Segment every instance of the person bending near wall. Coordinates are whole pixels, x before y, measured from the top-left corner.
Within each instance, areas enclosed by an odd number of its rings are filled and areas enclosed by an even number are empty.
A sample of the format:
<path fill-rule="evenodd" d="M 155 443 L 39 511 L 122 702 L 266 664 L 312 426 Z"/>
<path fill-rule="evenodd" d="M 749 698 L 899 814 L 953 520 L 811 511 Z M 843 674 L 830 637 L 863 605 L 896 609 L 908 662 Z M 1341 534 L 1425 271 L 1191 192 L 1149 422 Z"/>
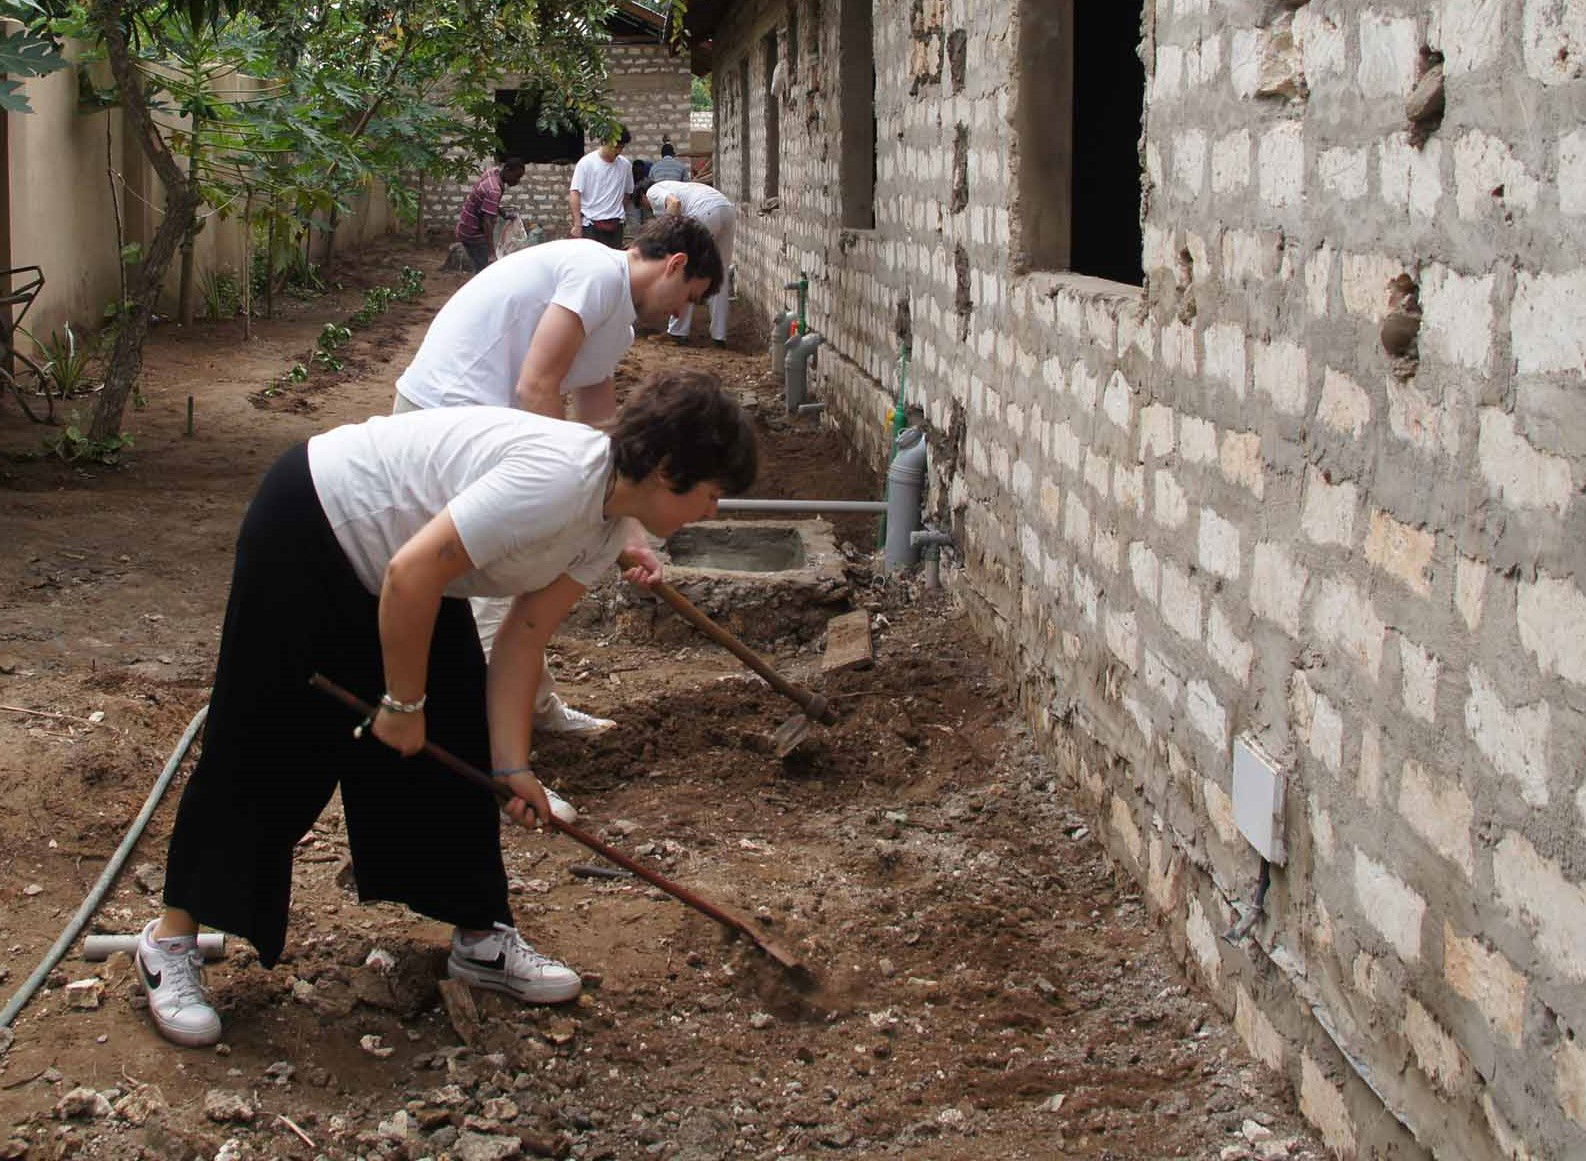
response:
<path fill-rule="evenodd" d="M 524 162 L 515 157 L 507 157 L 499 165 L 486 170 L 464 199 L 455 232 L 456 240 L 462 244 L 473 265 L 475 272 L 481 271 L 496 259 L 495 242 L 497 225 L 501 215 L 501 201 L 505 187 L 517 186 L 525 171 Z"/>
<path fill-rule="evenodd" d="M 453 927 L 448 975 L 540 1004 L 570 1000 L 581 990 L 579 973 L 533 949 L 517 931 L 509 903 L 496 798 L 418 753 L 429 738 L 504 781 L 517 797 L 507 810 L 518 821 L 548 822 L 552 807 L 530 764 L 533 705 L 551 632 L 631 540 L 634 523 L 660 538 L 713 513 L 719 497 L 748 489 L 758 462 L 753 430 L 738 402 L 710 375 L 677 370 L 652 377 L 628 402 L 608 434 L 584 425 L 502 407 L 458 407 L 379 417 L 333 429 L 291 449 L 268 471 L 242 522 L 202 753 L 180 801 L 167 855 L 163 915 L 143 928 L 136 957 L 155 1027 L 173 1043 L 202 1047 L 220 1039 L 221 1022 L 204 986 L 196 934 L 201 923 L 248 939 L 265 967 L 274 967 L 285 949 L 294 849 L 339 787 L 360 900 L 396 902 Z M 357 691 L 384 690 L 369 736 L 356 737 L 345 708 L 307 684 L 315 670 Z M 479 594 L 512 599 L 487 665 L 465 597 Z"/>
<path fill-rule="evenodd" d="M 620 155 L 631 140 L 631 135 L 625 127 L 611 140 L 581 158 L 575 166 L 569 189 L 570 237 L 590 237 L 614 249 L 623 249 L 628 200 L 635 190 L 631 161 Z"/>
<path fill-rule="evenodd" d="M 657 181 L 650 184 L 646 194 L 654 212 L 689 216 L 698 220 L 709 230 L 717 245 L 725 273 L 731 267 L 737 212 L 735 205 L 714 187 L 697 182 Z M 722 284 L 710 298 L 710 334 L 716 346 L 724 348 L 727 338 L 730 289 L 725 275 Z M 672 318 L 667 331 L 678 343 L 686 343 L 692 327 L 693 307 L 692 303 Z"/>
<path fill-rule="evenodd" d="M 614 369 L 634 340 L 634 322 L 653 327 L 713 293 L 724 278 L 714 240 L 702 223 L 674 219 L 653 221 L 626 251 L 615 251 L 590 240 L 559 240 L 507 255 L 460 288 L 436 314 L 411 364 L 398 379 L 393 411 L 471 405 L 512 406 L 560 419 L 570 398 L 574 418 L 591 425 L 606 422 L 615 411 Z M 536 729 L 546 732 L 595 736 L 614 723 L 565 705 L 548 673 L 537 690 Z M 646 583 L 660 578 L 660 561 L 638 531 L 625 559 Z M 481 598 L 473 602 L 486 653 L 508 603 Z M 576 809 L 553 793 L 552 804 L 565 821 L 576 819 Z"/>

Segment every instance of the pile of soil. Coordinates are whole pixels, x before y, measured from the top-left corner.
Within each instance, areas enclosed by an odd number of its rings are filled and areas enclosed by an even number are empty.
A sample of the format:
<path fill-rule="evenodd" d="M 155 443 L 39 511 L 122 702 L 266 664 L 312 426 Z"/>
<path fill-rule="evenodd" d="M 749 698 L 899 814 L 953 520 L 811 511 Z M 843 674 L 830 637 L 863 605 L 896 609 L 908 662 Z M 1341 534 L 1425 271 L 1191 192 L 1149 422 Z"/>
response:
<path fill-rule="evenodd" d="M 877 652 L 872 668 L 824 675 L 819 640 L 773 650 L 774 664 L 833 699 L 839 718 L 780 759 L 770 736 L 795 709 L 704 638 L 628 638 L 613 621 L 584 621 L 558 639 L 554 664 L 567 700 L 619 722 L 595 740 L 540 739 L 538 768 L 608 841 L 757 923 L 809 965 L 813 979 L 792 975 L 665 894 L 632 878 L 587 877 L 598 858 L 567 839 L 513 830 L 506 841 L 514 902 L 525 936 L 585 975 L 577 1002 L 535 1009 L 490 992 L 440 994 L 447 930 L 395 906 L 359 904 L 351 890 L 340 811 L 334 805 L 300 843 L 288 953 L 271 972 L 238 940 L 208 973 L 226 1036 L 215 1051 L 178 1050 L 154 1035 L 125 956 L 96 966 L 69 955 L 22 1014 L 0 1056 L 0 1158 L 676 1158 L 1320 1158 L 1281 1081 L 1249 1059 L 1229 1025 L 1187 985 L 1132 883 L 1115 872 L 949 598 L 872 572 L 873 522 L 845 523 L 850 602 L 870 614 Z M 237 521 L 257 476 L 278 451 L 313 431 L 388 408 L 392 381 L 458 278 L 436 272 L 443 254 L 392 243 L 349 260 L 335 275 L 345 289 L 259 327 L 251 344 L 229 323 L 158 332 L 148 351 L 147 409 L 128 418 L 138 443 L 124 468 L 87 471 L 24 456 L 41 434 L 12 411 L 0 411 L 0 489 L 0 695 L 0 991 L 19 986 L 79 904 L 207 690 Z M 727 350 L 643 336 L 622 367 L 624 385 L 674 361 L 711 370 L 756 407 L 768 466 L 759 495 L 841 497 L 877 494 L 880 465 L 854 463 L 834 432 L 783 417 L 754 326 L 741 318 Z M 427 297 L 357 333 L 342 372 L 261 395 L 331 322 L 406 262 L 430 271 Z M 93 927 L 131 933 L 155 913 L 173 791 Z M 184 436 L 186 396 L 196 396 L 197 432 Z"/>

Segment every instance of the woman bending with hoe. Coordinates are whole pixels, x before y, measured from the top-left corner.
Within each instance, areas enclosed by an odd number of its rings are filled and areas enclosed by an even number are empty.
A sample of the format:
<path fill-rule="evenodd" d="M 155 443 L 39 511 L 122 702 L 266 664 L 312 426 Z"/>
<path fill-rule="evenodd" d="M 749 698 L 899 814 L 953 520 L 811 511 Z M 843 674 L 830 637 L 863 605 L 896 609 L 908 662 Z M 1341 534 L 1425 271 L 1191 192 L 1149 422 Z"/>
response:
<path fill-rule="evenodd" d="M 465 407 L 418 411 L 335 428 L 287 452 L 268 473 L 243 520 L 202 754 L 181 800 L 169 848 L 163 914 L 143 929 L 137 960 L 157 1029 L 176 1044 L 208 1045 L 220 1037 L 220 1022 L 202 983 L 196 937 L 199 923 L 243 936 L 272 967 L 284 949 L 294 847 L 340 787 L 359 898 L 397 902 L 455 927 L 448 969 L 450 976 L 537 1002 L 568 1001 L 581 989 L 578 973 L 530 948 L 517 932 L 509 905 L 496 798 L 417 754 L 427 737 L 502 778 L 518 797 L 508 813 L 548 821 L 551 807 L 529 764 L 534 700 L 547 640 L 574 604 L 625 548 L 631 520 L 659 538 L 713 513 L 719 497 L 748 488 L 757 463 L 753 431 L 737 402 L 709 375 L 678 371 L 652 377 L 619 414 L 609 433 L 511 408 Z M 316 670 L 355 690 L 384 690 L 370 738 L 354 739 L 344 708 L 307 685 Z M 487 667 L 466 598 L 514 596 Z"/>

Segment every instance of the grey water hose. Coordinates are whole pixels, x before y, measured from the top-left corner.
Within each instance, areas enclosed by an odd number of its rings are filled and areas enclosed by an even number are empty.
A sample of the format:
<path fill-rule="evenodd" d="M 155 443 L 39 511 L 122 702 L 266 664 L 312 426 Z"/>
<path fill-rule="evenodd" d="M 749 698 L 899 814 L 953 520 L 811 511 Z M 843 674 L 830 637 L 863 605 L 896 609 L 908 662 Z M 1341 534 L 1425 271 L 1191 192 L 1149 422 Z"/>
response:
<path fill-rule="evenodd" d="M 127 833 L 83 902 L 37 967 L 0 1012 L 0 1029 L 7 1028 L 77 938 L 82 928 L 97 910 L 138 841 L 207 716 L 207 702 L 194 715 Z"/>

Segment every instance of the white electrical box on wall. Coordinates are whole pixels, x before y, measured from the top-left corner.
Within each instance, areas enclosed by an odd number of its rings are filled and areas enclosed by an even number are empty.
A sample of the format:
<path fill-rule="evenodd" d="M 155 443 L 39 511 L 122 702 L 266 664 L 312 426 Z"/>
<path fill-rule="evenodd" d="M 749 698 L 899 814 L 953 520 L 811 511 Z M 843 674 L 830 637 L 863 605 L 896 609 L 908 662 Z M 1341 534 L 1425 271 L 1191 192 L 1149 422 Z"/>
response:
<path fill-rule="evenodd" d="M 1284 815 L 1285 777 L 1278 765 L 1252 740 L 1244 736 L 1237 736 L 1233 748 L 1233 801 L 1236 826 L 1256 850 L 1271 863 L 1283 865 L 1286 860 L 1283 819 Z"/>

